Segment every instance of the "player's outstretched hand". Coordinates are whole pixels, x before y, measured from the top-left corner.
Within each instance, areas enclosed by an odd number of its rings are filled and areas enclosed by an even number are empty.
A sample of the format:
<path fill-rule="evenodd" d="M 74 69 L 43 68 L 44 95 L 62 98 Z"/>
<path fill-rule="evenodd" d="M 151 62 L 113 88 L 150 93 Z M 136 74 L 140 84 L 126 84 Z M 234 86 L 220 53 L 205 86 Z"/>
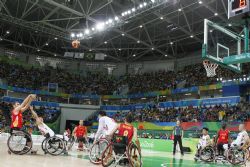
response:
<path fill-rule="evenodd" d="M 34 101 L 36 98 L 36 94 L 31 94 L 31 97 Z"/>

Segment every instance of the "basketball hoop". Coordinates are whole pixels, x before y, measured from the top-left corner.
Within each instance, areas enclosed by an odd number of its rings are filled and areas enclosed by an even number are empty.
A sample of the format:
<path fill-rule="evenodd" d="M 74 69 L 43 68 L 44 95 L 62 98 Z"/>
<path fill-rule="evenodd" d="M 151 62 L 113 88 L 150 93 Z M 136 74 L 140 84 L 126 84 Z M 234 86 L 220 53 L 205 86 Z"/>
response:
<path fill-rule="evenodd" d="M 204 60 L 203 63 L 203 64 L 205 68 L 207 73 L 207 77 L 212 77 L 216 76 L 216 70 L 215 72 L 216 68 L 217 70 L 218 64 L 214 63 L 212 63 L 208 60 Z"/>

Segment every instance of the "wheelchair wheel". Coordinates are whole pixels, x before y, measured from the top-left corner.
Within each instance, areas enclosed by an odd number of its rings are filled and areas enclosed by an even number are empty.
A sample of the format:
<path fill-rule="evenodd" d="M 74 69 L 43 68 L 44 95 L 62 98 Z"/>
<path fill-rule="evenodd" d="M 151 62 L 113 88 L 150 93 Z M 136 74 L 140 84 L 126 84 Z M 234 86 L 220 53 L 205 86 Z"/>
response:
<path fill-rule="evenodd" d="M 205 148 L 200 150 L 200 158 L 201 160 L 206 162 L 210 162 L 214 161 L 215 157 L 215 152 L 213 148 L 211 147 L 205 147 Z"/>
<path fill-rule="evenodd" d="M 108 140 L 104 139 L 100 139 L 102 140 L 97 141 L 97 143 L 96 143 L 90 148 L 89 155 L 90 162 L 94 164 L 101 164 L 101 160 L 103 151 L 105 151 L 105 150 L 109 144 Z"/>
<path fill-rule="evenodd" d="M 229 162 L 234 165 L 245 164 L 247 160 L 249 155 L 249 151 L 247 150 L 240 150 L 236 148 L 229 148 L 228 152 L 227 153 L 227 158 L 228 162 Z"/>
<path fill-rule="evenodd" d="M 63 140 L 62 139 L 55 136 L 53 137 L 52 137 L 46 140 L 45 149 L 46 147 L 46 152 L 52 155 L 56 156 L 62 154 L 65 150 L 65 145 Z"/>
<path fill-rule="evenodd" d="M 67 150 L 71 150 L 73 146 L 74 145 L 76 140 L 75 139 L 73 136 L 66 142 L 67 148 Z"/>
<path fill-rule="evenodd" d="M 46 137 L 42 142 L 41 147 L 45 154 L 47 153 L 46 149 L 46 145 L 47 139 Z"/>
<path fill-rule="evenodd" d="M 142 158 L 141 153 L 136 145 L 137 144 L 131 143 L 130 143 L 128 147 L 128 148 L 127 152 L 129 161 L 131 167 L 142 167 Z"/>
<path fill-rule="evenodd" d="M 7 144 L 10 152 L 14 153 L 15 154 L 22 155 L 27 153 L 31 150 L 32 146 L 32 141 L 31 143 L 31 147 L 27 146 L 27 139 L 25 138 L 25 134 L 23 132 L 19 131 L 14 133 L 8 138 Z"/>
<path fill-rule="evenodd" d="M 101 162 L 103 167 L 108 167 L 112 165 L 113 163 L 115 166 L 115 160 L 114 156 L 115 154 L 113 149 L 113 145 L 111 144 L 110 143 L 104 151 L 101 158 Z"/>

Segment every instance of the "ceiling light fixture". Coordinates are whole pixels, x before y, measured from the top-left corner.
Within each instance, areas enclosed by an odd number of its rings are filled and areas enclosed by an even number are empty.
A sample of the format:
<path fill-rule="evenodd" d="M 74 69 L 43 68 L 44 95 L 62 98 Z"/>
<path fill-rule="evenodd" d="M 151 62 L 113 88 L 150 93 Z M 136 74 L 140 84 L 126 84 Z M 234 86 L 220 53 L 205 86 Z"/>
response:
<path fill-rule="evenodd" d="M 90 30 L 89 29 L 85 29 L 84 33 L 87 34 L 91 33 L 90 32 Z"/>
<path fill-rule="evenodd" d="M 115 20 L 118 21 L 120 19 L 116 16 L 115 15 Z"/>
<path fill-rule="evenodd" d="M 99 23 L 96 25 L 96 29 L 100 31 L 102 31 L 104 28 L 104 23 Z"/>

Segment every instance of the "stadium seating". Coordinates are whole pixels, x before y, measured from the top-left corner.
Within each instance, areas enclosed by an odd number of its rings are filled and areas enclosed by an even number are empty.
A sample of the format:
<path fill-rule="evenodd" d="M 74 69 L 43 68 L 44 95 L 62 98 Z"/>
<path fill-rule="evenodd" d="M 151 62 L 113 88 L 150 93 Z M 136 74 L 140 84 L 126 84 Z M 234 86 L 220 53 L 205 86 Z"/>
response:
<path fill-rule="evenodd" d="M 217 69 L 217 78 L 213 77 L 215 78 L 207 78 L 206 73 L 204 68 L 201 64 L 197 64 L 184 67 L 185 68 L 176 72 L 170 71 L 159 71 L 134 75 L 130 74 L 126 74 L 119 77 L 110 76 L 105 73 L 101 72 L 88 72 L 86 76 L 82 76 L 78 74 L 72 74 L 64 70 L 60 69 L 43 69 L 25 68 L 21 65 L 17 65 L 9 64 L 3 61 L 0 61 L 0 78 L 6 80 L 9 86 L 13 86 L 23 88 L 38 89 L 42 89 L 43 85 L 47 87 L 48 83 L 58 83 L 60 88 L 62 88 L 64 93 L 68 93 L 71 94 L 75 93 L 82 94 L 93 94 L 104 95 L 121 94 L 121 87 L 124 85 L 128 85 L 129 89 L 129 94 L 136 93 L 143 93 L 153 91 L 163 90 L 182 86 L 183 87 L 187 87 L 212 84 L 219 82 L 218 78 L 228 79 L 237 78 L 241 77 L 246 74 L 249 74 L 250 68 L 249 66 L 244 66 L 243 74 L 237 74 L 225 69 Z"/>

